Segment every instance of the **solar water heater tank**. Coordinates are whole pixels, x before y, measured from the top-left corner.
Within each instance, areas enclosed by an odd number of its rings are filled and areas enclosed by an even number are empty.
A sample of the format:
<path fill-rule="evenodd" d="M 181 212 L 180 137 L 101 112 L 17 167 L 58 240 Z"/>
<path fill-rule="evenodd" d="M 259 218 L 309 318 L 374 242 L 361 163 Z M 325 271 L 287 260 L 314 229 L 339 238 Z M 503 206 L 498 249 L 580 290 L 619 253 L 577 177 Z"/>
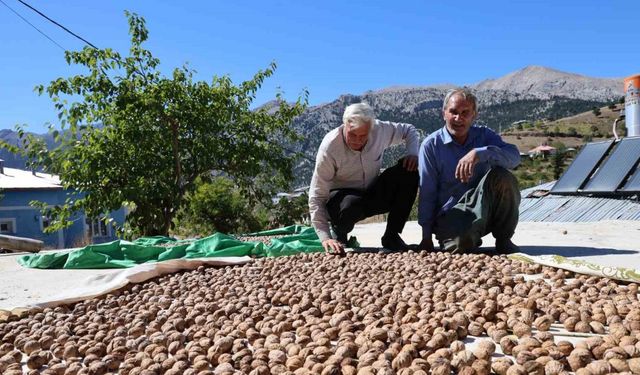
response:
<path fill-rule="evenodd" d="M 640 74 L 631 76 L 624 79 L 625 103 L 625 110 L 627 134 L 628 137 L 640 136 Z"/>

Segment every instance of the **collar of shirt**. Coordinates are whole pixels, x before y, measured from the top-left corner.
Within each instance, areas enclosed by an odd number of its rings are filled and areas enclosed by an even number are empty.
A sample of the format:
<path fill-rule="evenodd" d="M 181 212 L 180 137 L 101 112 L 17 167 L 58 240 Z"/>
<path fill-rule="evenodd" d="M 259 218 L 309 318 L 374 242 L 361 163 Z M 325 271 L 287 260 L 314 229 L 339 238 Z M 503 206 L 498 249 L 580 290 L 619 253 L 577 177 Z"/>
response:
<path fill-rule="evenodd" d="M 464 144 L 461 145 L 455 142 L 450 134 L 447 129 L 446 124 L 442 129 L 441 127 L 441 132 L 440 137 L 442 140 L 443 144 L 446 144 L 453 143 L 459 146 L 466 146 L 473 142 L 474 137 L 475 139 L 476 133 L 476 125 L 474 124 L 470 127 L 469 132 L 467 138 Z"/>

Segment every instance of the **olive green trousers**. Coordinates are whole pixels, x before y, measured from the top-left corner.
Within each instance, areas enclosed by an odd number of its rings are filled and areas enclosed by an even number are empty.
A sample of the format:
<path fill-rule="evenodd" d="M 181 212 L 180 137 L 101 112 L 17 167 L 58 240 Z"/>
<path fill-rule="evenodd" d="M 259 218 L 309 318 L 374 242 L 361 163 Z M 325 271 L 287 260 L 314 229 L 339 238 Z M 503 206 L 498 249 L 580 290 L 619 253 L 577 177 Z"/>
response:
<path fill-rule="evenodd" d="M 457 204 L 436 219 L 434 230 L 437 239 L 444 250 L 464 252 L 477 249 L 482 243 L 481 238 L 491 232 L 497 241 L 510 239 L 513 235 L 518 222 L 519 214 L 519 206 L 521 198 L 517 180 L 510 171 L 501 167 L 493 167 L 483 177 L 476 188 L 468 190 L 460 199 Z"/>

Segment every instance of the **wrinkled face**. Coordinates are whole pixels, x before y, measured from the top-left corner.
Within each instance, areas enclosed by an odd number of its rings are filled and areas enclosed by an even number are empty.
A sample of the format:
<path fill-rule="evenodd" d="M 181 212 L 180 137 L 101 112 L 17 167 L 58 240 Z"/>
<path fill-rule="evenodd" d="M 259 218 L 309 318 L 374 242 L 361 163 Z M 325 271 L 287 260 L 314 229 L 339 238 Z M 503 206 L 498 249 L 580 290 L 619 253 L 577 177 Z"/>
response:
<path fill-rule="evenodd" d="M 344 137 L 347 144 L 352 150 L 357 151 L 361 151 L 367 143 L 368 137 L 371 127 L 370 123 L 361 124 L 353 123 L 347 123 L 344 127 Z"/>
<path fill-rule="evenodd" d="M 467 138 L 469 130 L 475 120 L 476 112 L 473 106 L 473 103 L 465 99 L 459 95 L 453 95 L 449 100 L 449 102 L 444 112 L 444 121 L 445 119 L 447 129 L 455 141 L 461 144 L 465 142 Z"/>

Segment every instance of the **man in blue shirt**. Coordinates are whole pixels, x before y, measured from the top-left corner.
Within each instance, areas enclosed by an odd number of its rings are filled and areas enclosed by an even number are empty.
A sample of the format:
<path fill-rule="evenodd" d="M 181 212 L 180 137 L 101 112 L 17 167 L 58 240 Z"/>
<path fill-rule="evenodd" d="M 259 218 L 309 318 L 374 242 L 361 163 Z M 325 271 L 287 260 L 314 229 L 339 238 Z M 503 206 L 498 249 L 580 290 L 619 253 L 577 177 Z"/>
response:
<path fill-rule="evenodd" d="M 515 146 L 504 142 L 499 135 L 487 127 L 473 125 L 477 112 L 477 99 L 467 88 L 451 90 L 444 99 L 443 114 L 446 125 L 428 136 L 422 143 L 419 152 L 420 191 L 419 196 L 418 217 L 422 230 L 422 240 L 420 248 L 430 251 L 434 249 L 432 234 L 436 237 L 444 251 L 459 252 L 471 251 L 479 247 L 483 236 L 491 232 L 496 239 L 496 251 L 511 252 L 519 250 L 511 241 L 518 221 L 520 197 L 517 180 L 507 169 L 514 169 L 520 163 L 520 154 Z"/>

